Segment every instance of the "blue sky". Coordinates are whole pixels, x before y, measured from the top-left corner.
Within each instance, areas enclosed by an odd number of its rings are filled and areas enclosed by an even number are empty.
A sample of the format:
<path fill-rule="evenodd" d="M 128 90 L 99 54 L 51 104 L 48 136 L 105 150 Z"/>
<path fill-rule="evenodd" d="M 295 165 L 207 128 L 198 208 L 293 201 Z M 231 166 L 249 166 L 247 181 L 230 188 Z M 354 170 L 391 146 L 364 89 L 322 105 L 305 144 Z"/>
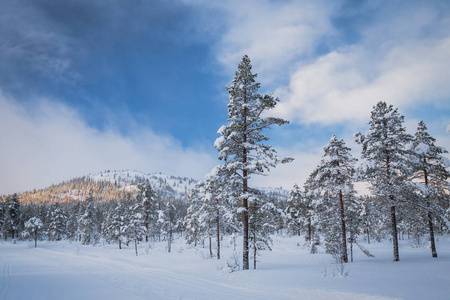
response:
<path fill-rule="evenodd" d="M 322 155 L 322 148 L 334 133 L 344 139 L 358 157 L 360 149 L 352 141 L 353 132 L 366 131 L 372 106 L 381 100 L 394 105 L 405 116 L 407 129 L 413 134 L 419 120 L 423 119 L 439 145 L 450 148 L 450 135 L 445 131 L 450 122 L 450 6 L 449 1 L 236 1 L 177 0 L 163 1 L 91 1 L 77 0 L 55 1 L 0 1 L 0 133 L 2 137 L 0 164 L 0 194 L 40 188 L 74 177 L 109 169 L 134 169 L 146 172 L 162 172 L 201 179 L 217 162 L 217 152 L 213 147 L 217 129 L 226 122 L 228 97 L 225 87 L 232 79 L 237 66 L 244 53 L 250 56 L 263 93 L 274 93 L 281 101 L 273 114 L 290 120 L 292 124 L 266 132 L 281 155 L 294 156 L 293 164 L 279 167 L 266 177 L 253 179 L 256 185 L 290 187 L 295 183 L 302 184 Z"/>

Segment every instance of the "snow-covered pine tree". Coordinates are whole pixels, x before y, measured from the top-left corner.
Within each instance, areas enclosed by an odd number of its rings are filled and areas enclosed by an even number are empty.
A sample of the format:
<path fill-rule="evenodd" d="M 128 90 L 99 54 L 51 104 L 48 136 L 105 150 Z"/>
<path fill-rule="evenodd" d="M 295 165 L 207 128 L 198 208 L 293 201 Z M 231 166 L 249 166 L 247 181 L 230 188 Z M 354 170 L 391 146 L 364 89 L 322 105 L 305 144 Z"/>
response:
<path fill-rule="evenodd" d="M 9 232 L 13 240 L 18 234 L 20 215 L 20 205 L 17 194 L 14 193 L 13 195 L 7 197 L 4 206 L 4 227 L 5 241 L 7 238 Z"/>
<path fill-rule="evenodd" d="M 298 215 L 301 223 L 305 224 L 304 230 L 306 231 L 305 240 L 309 245 L 311 254 L 317 253 L 316 244 L 318 245 L 320 242 L 320 237 L 316 231 L 317 215 L 314 209 L 314 204 L 316 200 L 320 194 L 315 188 L 314 183 L 315 185 L 314 179 L 311 173 L 304 184 L 304 196 L 300 205 Z"/>
<path fill-rule="evenodd" d="M 447 180 L 450 175 L 446 168 L 450 166 L 448 159 L 443 156 L 443 153 L 449 153 L 443 148 L 435 145 L 435 139 L 428 134 L 426 124 L 422 121 L 420 121 L 412 143 L 412 149 L 416 157 L 414 162 L 415 166 L 415 171 L 413 177 L 413 183 L 417 188 L 421 196 L 422 201 L 421 206 L 426 209 L 426 216 L 431 245 L 432 257 L 437 257 L 436 245 L 435 243 L 433 223 L 433 214 L 438 217 L 444 217 L 445 208 L 440 205 L 442 197 L 448 201 L 448 184 Z"/>
<path fill-rule="evenodd" d="M 96 242 L 96 238 L 97 232 L 96 233 L 97 223 L 96 216 L 97 216 L 95 204 L 94 205 L 95 199 L 91 192 L 84 202 L 82 214 L 79 215 L 78 220 L 78 230 L 80 235 L 81 241 L 83 245 L 88 245 Z"/>
<path fill-rule="evenodd" d="M 146 230 L 144 217 L 142 213 L 142 203 L 136 201 L 130 208 L 128 212 L 127 220 L 123 229 L 126 234 L 128 238 L 134 241 L 135 249 L 135 253 L 138 257 L 137 243 L 146 235 Z"/>
<path fill-rule="evenodd" d="M 370 189 L 372 193 L 378 196 L 385 201 L 386 205 L 390 207 L 391 231 L 393 242 L 393 261 L 399 261 L 396 209 L 399 205 L 406 186 L 406 180 L 411 174 L 412 170 L 412 166 L 410 162 L 411 153 L 406 147 L 412 138 L 406 131 L 403 125 L 404 117 L 398 113 L 397 108 L 394 109 L 392 105 L 388 105 L 384 102 L 378 102 L 371 112 L 371 119 L 369 123 L 370 127 L 366 134 L 357 133 L 355 136 L 357 143 L 362 145 L 362 158 L 367 162 L 361 169 L 364 179 L 370 183 Z"/>
<path fill-rule="evenodd" d="M 319 192 L 323 201 L 323 205 L 328 206 L 323 208 L 322 215 L 323 221 L 327 222 L 326 227 L 325 236 L 333 234 L 335 238 L 340 240 L 341 245 L 337 248 L 340 252 L 342 262 L 348 263 L 347 246 L 346 214 L 344 202 L 350 202 L 355 193 L 353 186 L 353 176 L 355 172 L 354 165 L 356 161 L 352 156 L 350 152 L 351 149 L 347 147 L 342 139 L 340 140 L 333 135 L 328 145 L 324 147 L 324 154 L 319 164 L 312 174 Z M 340 231 L 341 232 L 333 232 L 332 227 Z M 335 250 L 328 249 L 330 252 Z M 336 221 L 341 224 L 335 224 Z"/>
<path fill-rule="evenodd" d="M 176 225 L 175 220 L 175 214 L 176 208 L 174 204 L 168 198 L 163 205 L 163 209 L 158 211 L 158 221 L 156 221 L 160 224 L 161 236 L 162 234 L 168 243 L 167 250 L 170 254 L 171 250 L 171 246 L 173 241 L 173 232 Z"/>
<path fill-rule="evenodd" d="M 304 193 L 300 189 L 297 184 L 295 184 L 289 195 L 287 199 L 287 206 L 285 210 L 285 221 L 288 233 L 295 235 L 300 235 L 302 227 L 302 223 L 299 215 L 299 211 L 301 210 L 302 201 L 304 197 Z"/>
<path fill-rule="evenodd" d="M 57 202 L 56 204 L 52 205 L 50 209 L 49 224 L 47 230 L 47 235 L 50 241 L 58 241 L 63 239 L 66 233 L 66 226 L 67 218 L 63 211 L 58 204 Z"/>
<path fill-rule="evenodd" d="M 79 217 L 82 205 L 81 202 L 78 201 L 73 204 L 69 206 L 67 216 L 66 231 L 68 239 L 74 241 L 79 241 L 78 219 Z"/>
<path fill-rule="evenodd" d="M 39 231 L 44 228 L 44 225 L 40 219 L 36 217 L 32 217 L 24 224 L 27 234 L 34 237 L 35 244 L 35 248 L 37 247 L 37 243 L 38 235 Z"/>
<path fill-rule="evenodd" d="M 377 197 L 366 195 L 360 197 L 358 202 L 360 207 L 358 209 L 359 214 L 361 222 L 360 227 L 360 231 L 365 234 L 367 239 L 367 243 L 370 244 L 376 233 L 378 228 L 376 226 L 380 218 L 379 214 L 380 214 L 376 208 L 375 202 Z"/>
<path fill-rule="evenodd" d="M 126 218 L 127 218 L 125 210 L 122 205 L 122 201 L 118 201 L 116 205 L 109 210 L 106 214 L 106 218 L 102 224 L 102 228 L 103 236 L 108 243 L 117 243 L 120 250 L 124 239 L 127 243 L 126 236 L 124 230 Z"/>
<path fill-rule="evenodd" d="M 187 244 L 194 244 L 194 247 L 197 247 L 197 243 L 201 238 L 201 233 L 202 231 L 200 227 L 199 215 L 202 202 L 201 201 L 201 194 L 203 194 L 203 182 L 199 182 L 191 192 L 187 197 L 188 201 L 188 206 L 186 215 L 184 219 L 184 224 L 186 232 L 185 237 Z"/>
<path fill-rule="evenodd" d="M 257 200 L 252 202 L 249 208 L 249 243 L 250 247 L 253 251 L 253 263 L 254 269 L 256 269 L 257 259 L 260 250 L 271 250 L 272 240 L 269 234 L 273 234 L 276 230 L 275 220 L 276 216 L 284 217 L 282 210 L 276 208 L 275 204 L 271 202 L 263 200 Z"/>
<path fill-rule="evenodd" d="M 274 125 L 283 125 L 289 122 L 279 118 L 264 117 L 263 113 L 274 108 L 279 100 L 269 95 L 262 95 L 258 93 L 260 86 L 255 80 L 257 75 L 252 73 L 252 66 L 249 58 L 246 54 L 239 65 L 231 86 L 226 88 L 229 94 L 228 115 L 229 124 L 220 128 L 218 132 L 221 136 L 215 142 L 215 146 L 219 151 L 219 159 L 223 160 L 226 169 L 231 174 L 226 178 L 239 182 L 240 188 L 239 198 L 242 202 L 243 234 L 243 270 L 249 269 L 248 218 L 249 197 L 250 197 L 248 181 L 251 175 L 262 174 L 281 162 L 288 162 L 290 159 L 279 160 L 275 151 L 271 146 L 263 143 L 269 139 L 262 134 L 263 130 Z"/>
<path fill-rule="evenodd" d="M 138 190 L 137 199 L 141 202 L 142 209 L 142 213 L 144 220 L 144 226 L 146 229 L 145 241 L 148 242 L 149 236 L 152 232 L 152 226 L 156 223 L 157 219 L 156 208 L 156 195 L 152 188 L 150 183 L 148 179 L 142 184 L 138 185 Z"/>

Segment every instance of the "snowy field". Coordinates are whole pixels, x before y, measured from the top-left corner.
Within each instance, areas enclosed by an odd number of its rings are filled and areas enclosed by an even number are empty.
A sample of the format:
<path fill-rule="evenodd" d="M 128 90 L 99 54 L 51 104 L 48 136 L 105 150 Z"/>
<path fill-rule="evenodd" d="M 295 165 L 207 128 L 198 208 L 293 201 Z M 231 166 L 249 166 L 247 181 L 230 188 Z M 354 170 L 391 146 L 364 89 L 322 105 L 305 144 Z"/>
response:
<path fill-rule="evenodd" d="M 264 251 L 260 257 L 257 270 L 230 272 L 226 263 L 233 251 L 233 246 L 224 246 L 221 260 L 207 258 L 208 248 L 194 249 L 184 244 L 184 239 L 177 239 L 170 254 L 165 251 L 166 243 L 141 244 L 139 248 L 139 257 L 135 256 L 133 246 L 120 250 L 114 245 L 88 246 L 65 242 L 41 242 L 36 249 L 33 242 L 0 242 L 1 272 L 0 299 L 213 299 L 450 299 L 450 236 L 438 237 L 438 259 L 433 259 L 428 248 L 411 248 L 407 240 L 400 241 L 400 262 L 392 263 L 392 246 L 387 242 L 370 244 L 362 243 L 377 257 L 368 259 L 359 249 L 355 249 L 355 262 L 347 264 L 348 277 L 339 276 L 334 272 L 335 267 L 330 256 L 324 253 L 312 255 L 302 247 L 304 237 L 274 237 L 273 251 Z"/>

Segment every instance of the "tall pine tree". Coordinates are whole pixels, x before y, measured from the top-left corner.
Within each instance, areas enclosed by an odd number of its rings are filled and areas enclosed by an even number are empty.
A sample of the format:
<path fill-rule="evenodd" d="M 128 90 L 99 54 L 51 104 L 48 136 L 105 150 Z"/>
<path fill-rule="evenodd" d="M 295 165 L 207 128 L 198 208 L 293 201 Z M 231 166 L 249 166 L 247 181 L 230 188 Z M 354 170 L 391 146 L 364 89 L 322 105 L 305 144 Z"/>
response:
<path fill-rule="evenodd" d="M 274 108 L 279 100 L 271 96 L 258 94 L 260 84 L 255 81 L 257 75 L 252 73 L 252 66 L 249 57 L 245 55 L 239 65 L 231 86 L 226 88 L 229 94 L 228 115 L 229 125 L 220 127 L 218 134 L 223 135 L 215 141 L 215 146 L 219 151 L 219 159 L 223 160 L 226 168 L 230 174 L 228 178 L 236 182 L 239 186 L 239 197 L 242 202 L 243 236 L 243 270 L 249 269 L 249 230 L 248 217 L 249 199 L 251 195 L 248 182 L 251 175 L 262 174 L 279 163 L 289 161 L 289 159 L 281 161 L 277 158 L 276 152 L 271 146 L 264 143 L 269 139 L 262 134 L 263 130 L 274 125 L 281 125 L 289 123 L 283 119 L 263 116 L 266 111 Z"/>
<path fill-rule="evenodd" d="M 371 114 L 370 127 L 368 131 L 365 135 L 358 133 L 356 135 L 356 142 L 362 145 L 362 157 L 366 162 L 362 169 L 363 176 L 370 184 L 371 191 L 385 201 L 385 205 L 389 206 L 390 210 L 391 227 L 391 231 L 393 242 L 393 261 L 399 261 L 396 209 L 401 202 L 406 184 L 406 179 L 411 175 L 412 169 L 410 161 L 411 153 L 406 147 L 412 138 L 406 131 L 403 125 L 404 119 L 392 105 L 388 105 L 384 102 L 379 102 L 373 108 Z"/>

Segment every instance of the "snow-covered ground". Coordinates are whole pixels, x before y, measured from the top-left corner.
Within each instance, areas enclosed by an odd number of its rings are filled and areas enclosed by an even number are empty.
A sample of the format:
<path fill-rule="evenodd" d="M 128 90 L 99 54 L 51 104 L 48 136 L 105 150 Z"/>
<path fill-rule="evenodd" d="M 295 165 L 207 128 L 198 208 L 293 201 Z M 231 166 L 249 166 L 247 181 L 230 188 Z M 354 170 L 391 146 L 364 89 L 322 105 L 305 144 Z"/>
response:
<path fill-rule="evenodd" d="M 439 237 L 438 248 L 439 258 L 433 260 L 429 248 L 411 248 L 408 241 L 400 241 L 400 262 L 392 262 L 392 246 L 387 242 L 370 244 L 362 243 L 376 258 L 368 258 L 359 249 L 355 249 L 355 262 L 345 265 L 349 277 L 334 276 L 335 266 L 328 254 L 310 254 L 302 246 L 304 237 L 274 237 L 273 251 L 264 251 L 260 257 L 257 270 L 241 271 L 230 273 L 227 264 L 234 248 L 224 238 L 221 260 L 208 258 L 208 248 L 195 249 L 185 244 L 183 239 L 177 239 L 170 254 L 165 251 L 166 243 L 140 244 L 138 258 L 132 246 L 119 250 L 116 245 L 84 246 L 77 243 L 61 242 L 41 242 L 36 249 L 33 242 L 0 242 L 0 299 L 211 299 L 450 299 L 450 236 Z"/>

